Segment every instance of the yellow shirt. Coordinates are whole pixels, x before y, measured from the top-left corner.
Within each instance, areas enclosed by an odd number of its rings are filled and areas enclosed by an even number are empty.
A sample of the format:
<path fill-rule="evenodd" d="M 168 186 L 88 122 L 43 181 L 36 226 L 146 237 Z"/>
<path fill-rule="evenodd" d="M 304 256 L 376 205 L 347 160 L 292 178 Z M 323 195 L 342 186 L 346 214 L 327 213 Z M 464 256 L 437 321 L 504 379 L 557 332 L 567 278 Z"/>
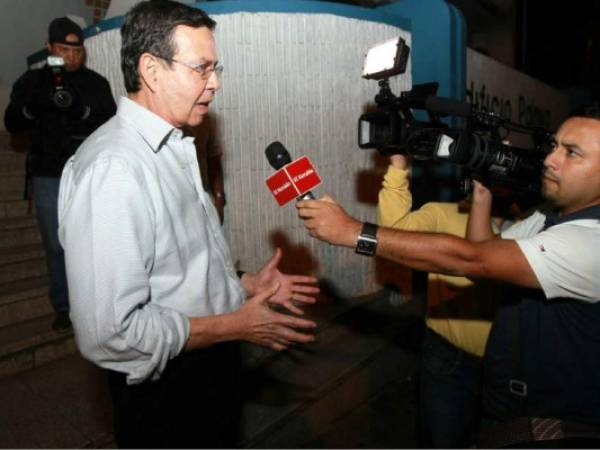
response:
<path fill-rule="evenodd" d="M 473 284 L 468 278 L 430 273 L 428 277 L 427 302 L 427 326 L 457 347 L 479 357 L 483 356 L 493 317 L 495 305 L 486 286 L 479 283 Z M 412 196 L 409 188 L 408 171 L 395 168 L 390 166 L 384 178 L 383 187 L 379 193 L 378 212 L 378 221 L 380 225 L 404 230 L 443 233 L 465 238 L 469 214 L 459 212 L 457 203 L 427 203 L 418 210 L 411 212 Z"/>

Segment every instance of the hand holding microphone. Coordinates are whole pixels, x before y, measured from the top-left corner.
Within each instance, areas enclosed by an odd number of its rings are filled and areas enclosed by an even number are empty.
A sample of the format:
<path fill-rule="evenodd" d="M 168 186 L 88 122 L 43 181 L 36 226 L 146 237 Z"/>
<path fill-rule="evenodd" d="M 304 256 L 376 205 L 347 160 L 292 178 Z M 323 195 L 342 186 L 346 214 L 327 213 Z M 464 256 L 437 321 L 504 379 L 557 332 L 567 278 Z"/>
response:
<path fill-rule="evenodd" d="M 363 224 L 348 214 L 332 197 L 325 195 L 322 199 L 318 200 L 301 201 L 296 205 L 300 218 L 304 220 L 304 224 L 308 231 L 309 235 L 320 240 L 337 246 L 354 247 L 360 234 Z"/>
<path fill-rule="evenodd" d="M 267 179 L 266 183 L 278 202 L 282 206 L 295 198 L 298 202 L 297 206 L 298 212 L 311 236 L 331 244 L 351 247 L 355 246 L 363 224 L 352 217 L 337 203 L 330 196 L 326 195 L 317 201 L 310 190 L 320 184 L 321 180 L 307 157 L 302 157 L 292 162 L 289 152 L 280 142 L 276 141 L 268 146 L 265 152 L 271 166 L 278 171 Z"/>

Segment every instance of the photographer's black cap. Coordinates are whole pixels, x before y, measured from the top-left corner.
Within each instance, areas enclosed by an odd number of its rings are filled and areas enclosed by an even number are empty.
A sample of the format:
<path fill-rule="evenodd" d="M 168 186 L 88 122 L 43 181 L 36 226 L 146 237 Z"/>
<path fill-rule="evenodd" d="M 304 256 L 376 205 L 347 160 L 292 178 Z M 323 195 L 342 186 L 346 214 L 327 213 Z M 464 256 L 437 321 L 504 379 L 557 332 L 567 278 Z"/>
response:
<path fill-rule="evenodd" d="M 48 31 L 48 42 L 51 43 L 61 43 L 59 44 L 78 46 L 83 45 L 84 38 L 82 29 L 77 24 L 67 17 L 55 18 L 50 24 Z M 76 41 L 67 41 L 66 37 L 71 34 L 73 34 L 79 39 Z"/>

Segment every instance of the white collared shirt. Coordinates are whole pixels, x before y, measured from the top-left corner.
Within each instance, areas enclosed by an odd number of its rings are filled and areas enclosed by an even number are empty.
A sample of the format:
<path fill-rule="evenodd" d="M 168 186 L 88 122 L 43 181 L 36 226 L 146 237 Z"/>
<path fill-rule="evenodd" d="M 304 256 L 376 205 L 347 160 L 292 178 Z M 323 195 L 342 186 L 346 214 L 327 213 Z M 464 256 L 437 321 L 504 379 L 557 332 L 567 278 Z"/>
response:
<path fill-rule="evenodd" d="M 65 253 L 72 319 L 77 343 L 83 355 L 102 367 L 126 373 L 129 384 L 159 378 L 167 362 L 182 351 L 190 332 L 189 317 L 214 315 L 234 311 L 242 305 L 246 294 L 235 272 L 229 249 L 222 232 L 217 212 L 202 186 L 193 138 L 183 137 L 182 132 L 132 100 L 121 97 L 116 115 L 89 137 L 65 166 L 61 181 L 59 199 L 59 237 Z"/>
<path fill-rule="evenodd" d="M 596 219 L 580 219 L 555 225 L 542 232 L 546 216 L 542 212 L 536 211 L 531 216 L 502 232 L 502 238 L 515 240 L 536 276 L 547 299 L 551 300 L 555 298 L 570 298 L 586 302 L 593 303 L 600 301 L 600 257 L 597 252 L 600 245 L 600 225 Z"/>

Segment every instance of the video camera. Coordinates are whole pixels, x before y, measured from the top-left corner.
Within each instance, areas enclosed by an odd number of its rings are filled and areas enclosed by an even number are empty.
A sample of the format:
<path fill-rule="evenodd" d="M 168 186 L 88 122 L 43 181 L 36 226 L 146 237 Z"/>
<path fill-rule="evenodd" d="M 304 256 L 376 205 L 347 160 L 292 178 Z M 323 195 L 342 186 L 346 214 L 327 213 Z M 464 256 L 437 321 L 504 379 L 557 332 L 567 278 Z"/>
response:
<path fill-rule="evenodd" d="M 402 92 L 400 96 L 395 96 L 389 86 L 388 78 L 405 72 L 409 49 L 402 38 L 397 38 L 371 48 L 367 54 L 363 71 L 363 78 L 379 80 L 380 91 L 375 97 L 376 110 L 361 114 L 358 124 L 358 144 L 361 149 L 376 148 L 382 155 L 407 154 L 418 160 L 448 161 L 462 166 L 467 169 L 469 178 L 476 179 L 491 187 L 504 187 L 514 191 L 522 191 L 536 193 L 540 191 L 543 162 L 553 135 L 542 128 L 520 126 L 485 111 L 473 111 L 470 104 L 436 96 L 438 84 L 434 82 L 414 86 L 410 91 Z M 518 147 L 507 144 L 507 137 L 520 134 L 532 141 L 528 147 Z M 448 115 L 464 118 L 464 127 L 452 128 L 441 120 Z M 412 111 L 421 109 L 427 116 L 427 120 L 418 120 Z"/>
<path fill-rule="evenodd" d="M 65 78 L 64 59 L 59 56 L 54 56 L 52 55 L 47 57 L 47 64 L 50 68 L 52 75 L 52 87 L 51 98 L 55 107 L 62 110 L 68 110 L 73 104 L 73 95 L 70 90 L 69 91 L 65 85 Z"/>

